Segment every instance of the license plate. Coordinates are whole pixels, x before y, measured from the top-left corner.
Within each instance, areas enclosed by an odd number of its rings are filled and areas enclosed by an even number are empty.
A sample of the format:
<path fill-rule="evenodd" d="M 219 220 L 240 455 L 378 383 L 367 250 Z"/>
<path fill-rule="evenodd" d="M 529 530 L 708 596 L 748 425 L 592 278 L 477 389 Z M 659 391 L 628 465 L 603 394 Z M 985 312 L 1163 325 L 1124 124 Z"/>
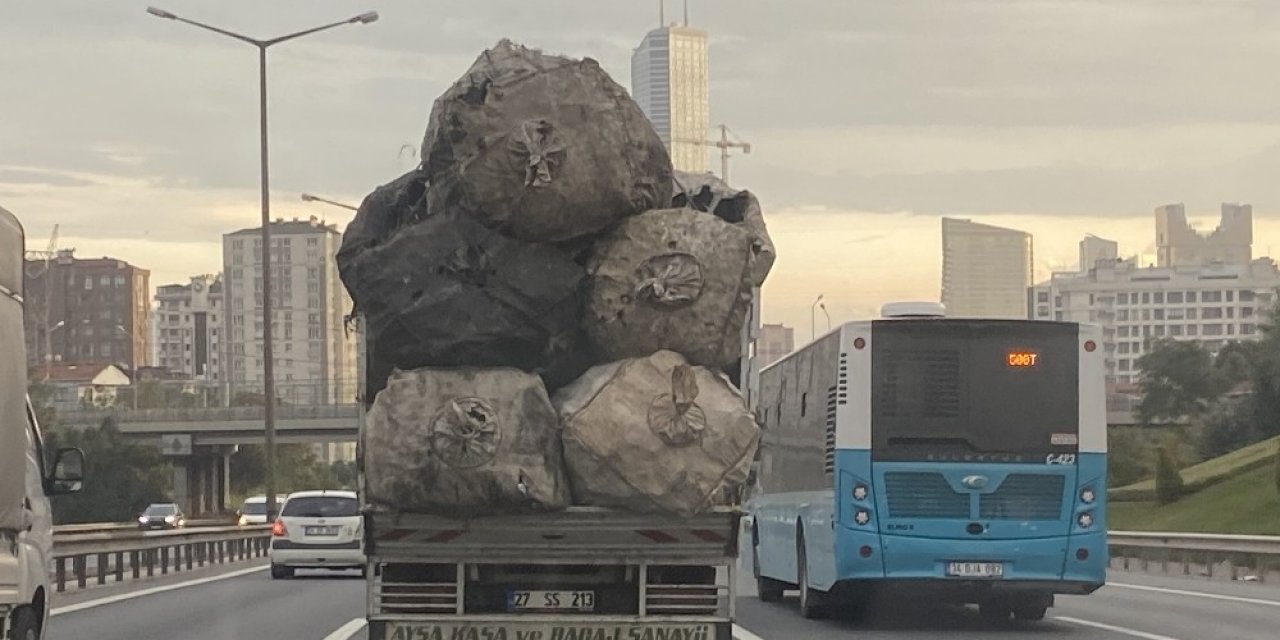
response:
<path fill-rule="evenodd" d="M 339 531 L 339 527 L 335 526 L 308 526 L 303 529 L 306 536 L 336 536 Z"/>
<path fill-rule="evenodd" d="M 982 562 L 950 562 L 947 566 L 947 575 L 954 577 L 979 578 L 998 578 L 1003 577 L 1003 572 L 1004 568 L 1002 563 Z"/>
<path fill-rule="evenodd" d="M 567 611 L 590 612 L 595 610 L 595 595 L 593 591 L 553 591 L 531 590 L 517 590 L 509 592 L 508 603 L 508 611 L 540 610 L 545 611 Z"/>
<path fill-rule="evenodd" d="M 605 640 L 628 640 L 632 638 L 672 638 L 702 640 L 711 640 L 717 637 L 715 623 L 684 623 L 670 622 L 644 623 L 580 621 L 568 622 L 534 621 L 489 622 L 407 622 L 389 621 L 386 630 L 386 640 L 449 640 L 455 638 L 472 639 L 504 638 L 511 640 L 522 638 L 536 638 L 540 640 L 576 640 L 582 638 Z"/>

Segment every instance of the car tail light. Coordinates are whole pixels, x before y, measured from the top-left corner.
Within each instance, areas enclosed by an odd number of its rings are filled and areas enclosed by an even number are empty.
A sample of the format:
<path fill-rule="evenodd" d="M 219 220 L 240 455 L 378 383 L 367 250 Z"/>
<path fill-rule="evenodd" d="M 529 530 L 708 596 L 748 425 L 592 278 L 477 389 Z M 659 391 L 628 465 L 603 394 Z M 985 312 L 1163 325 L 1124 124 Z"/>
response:
<path fill-rule="evenodd" d="M 288 535 L 287 529 L 283 521 L 277 519 L 272 526 L 272 535 L 275 537 L 283 537 Z"/>

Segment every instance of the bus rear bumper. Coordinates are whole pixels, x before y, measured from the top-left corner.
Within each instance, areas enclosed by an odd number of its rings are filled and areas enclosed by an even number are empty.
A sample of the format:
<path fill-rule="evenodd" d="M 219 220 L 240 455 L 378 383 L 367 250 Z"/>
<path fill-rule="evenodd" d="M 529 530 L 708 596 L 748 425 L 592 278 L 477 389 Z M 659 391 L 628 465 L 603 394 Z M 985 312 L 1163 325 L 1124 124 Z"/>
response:
<path fill-rule="evenodd" d="M 1064 594 L 1089 594 L 1105 582 L 1108 553 L 1105 532 L 1048 538 L 1012 540 L 962 540 L 883 535 L 846 530 L 838 548 L 849 550 L 838 557 L 837 582 L 872 580 L 887 583 L 935 584 L 941 588 L 954 588 L 961 591 L 1026 590 Z M 998 577 L 975 579 L 950 575 L 949 566 L 955 562 L 967 563 L 998 564 L 1001 572 Z M 870 557 L 863 556 L 868 546 L 874 551 Z"/>

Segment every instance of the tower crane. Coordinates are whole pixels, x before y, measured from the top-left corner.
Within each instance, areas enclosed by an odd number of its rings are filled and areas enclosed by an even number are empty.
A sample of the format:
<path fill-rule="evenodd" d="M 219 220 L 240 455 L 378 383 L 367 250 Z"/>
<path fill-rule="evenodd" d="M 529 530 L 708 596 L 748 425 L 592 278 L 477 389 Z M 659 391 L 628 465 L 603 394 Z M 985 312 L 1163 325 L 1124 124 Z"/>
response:
<path fill-rule="evenodd" d="M 716 127 L 720 133 L 719 139 L 697 139 L 675 138 L 673 142 L 685 143 L 717 148 L 720 150 L 721 162 L 721 179 L 728 184 L 729 178 L 729 159 L 731 155 L 731 149 L 741 149 L 744 154 L 750 154 L 752 150 L 752 145 L 739 139 L 725 124 L 721 124 Z"/>

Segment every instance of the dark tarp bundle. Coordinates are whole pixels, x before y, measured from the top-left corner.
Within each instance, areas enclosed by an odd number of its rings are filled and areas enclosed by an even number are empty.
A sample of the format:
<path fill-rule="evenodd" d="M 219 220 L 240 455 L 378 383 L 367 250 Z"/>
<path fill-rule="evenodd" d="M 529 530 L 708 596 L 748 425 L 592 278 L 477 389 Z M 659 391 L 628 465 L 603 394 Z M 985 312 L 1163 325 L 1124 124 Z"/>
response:
<path fill-rule="evenodd" d="M 677 208 L 685 207 L 713 214 L 730 223 L 741 225 L 754 235 L 755 239 L 752 246 L 753 262 L 751 269 L 751 283 L 757 287 L 762 286 L 775 261 L 776 251 L 767 230 L 759 200 L 747 190 L 735 190 L 713 174 L 676 171 L 674 175 L 675 192 L 672 205 Z"/>
<path fill-rule="evenodd" d="M 430 366 L 513 367 L 543 375 L 552 387 L 572 380 L 591 364 L 579 326 L 582 307 L 583 269 L 554 247 L 517 241 L 494 232 L 462 214 L 438 214 L 399 230 L 387 241 L 366 251 L 347 268 L 346 281 L 357 307 L 365 316 L 365 331 L 370 338 L 372 364 L 365 397 L 372 398 L 392 368 L 409 369 Z"/>
<path fill-rule="evenodd" d="M 726 367 L 741 357 L 741 335 L 753 288 L 752 276 L 757 238 L 745 225 L 733 224 L 711 214 L 686 209 L 655 210 L 628 219 L 597 243 L 588 263 L 589 289 L 584 325 L 594 347 L 605 361 L 644 357 L 663 349 L 679 352 L 694 364 L 716 368 Z"/>
<path fill-rule="evenodd" d="M 344 231 L 341 246 L 335 258 L 343 281 L 349 291 L 356 292 L 360 283 L 351 281 L 349 273 L 352 264 L 366 251 L 388 240 L 398 229 L 423 219 L 427 216 L 425 205 L 425 175 L 416 169 L 403 175 L 390 183 L 378 187 L 363 200 L 354 218 Z"/>
<path fill-rule="evenodd" d="M 369 501 L 402 510 L 447 515 L 477 515 L 525 510 L 553 510 L 567 507 L 570 495 L 563 465 L 558 418 L 539 377 L 513 369 L 463 369 L 395 371 L 366 416 L 361 453 Z"/>
<path fill-rule="evenodd" d="M 421 154 L 430 184 L 427 197 L 431 211 L 460 208 L 486 224 L 520 239 L 558 243 L 602 232 L 625 217 L 665 205 L 672 190 L 672 168 L 667 150 L 637 104 L 591 59 L 576 60 L 541 53 L 504 40 L 480 56 L 467 73 L 434 103 Z"/>
<path fill-rule="evenodd" d="M 740 395 L 722 375 L 701 367 L 692 367 L 678 354 L 666 350 L 642 359 L 628 360 L 592 368 L 576 382 L 558 391 L 553 399 L 562 421 L 565 462 L 576 504 L 625 508 L 637 511 L 657 511 L 689 516 L 715 505 L 718 497 L 736 494 L 746 480 L 759 442 L 759 428 Z"/>

